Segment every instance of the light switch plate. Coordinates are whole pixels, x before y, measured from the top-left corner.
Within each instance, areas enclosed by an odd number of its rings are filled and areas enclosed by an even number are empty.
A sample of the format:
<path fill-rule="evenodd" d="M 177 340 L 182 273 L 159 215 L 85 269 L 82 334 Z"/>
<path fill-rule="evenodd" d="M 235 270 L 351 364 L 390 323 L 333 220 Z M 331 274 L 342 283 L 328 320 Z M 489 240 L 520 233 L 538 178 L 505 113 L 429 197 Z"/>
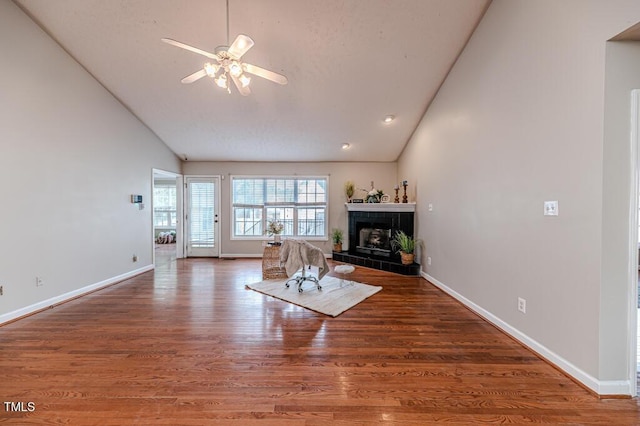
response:
<path fill-rule="evenodd" d="M 558 216 L 559 210 L 558 201 L 545 201 L 544 204 L 544 215 L 547 216 Z"/>

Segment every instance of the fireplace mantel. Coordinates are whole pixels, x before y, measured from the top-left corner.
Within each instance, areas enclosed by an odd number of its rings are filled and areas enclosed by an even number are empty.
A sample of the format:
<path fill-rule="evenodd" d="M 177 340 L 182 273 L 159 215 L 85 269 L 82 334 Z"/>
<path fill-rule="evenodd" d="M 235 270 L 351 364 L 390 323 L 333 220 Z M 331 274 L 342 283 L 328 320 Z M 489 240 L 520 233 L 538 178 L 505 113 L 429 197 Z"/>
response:
<path fill-rule="evenodd" d="M 345 203 L 348 211 L 375 212 L 415 212 L 416 203 Z"/>

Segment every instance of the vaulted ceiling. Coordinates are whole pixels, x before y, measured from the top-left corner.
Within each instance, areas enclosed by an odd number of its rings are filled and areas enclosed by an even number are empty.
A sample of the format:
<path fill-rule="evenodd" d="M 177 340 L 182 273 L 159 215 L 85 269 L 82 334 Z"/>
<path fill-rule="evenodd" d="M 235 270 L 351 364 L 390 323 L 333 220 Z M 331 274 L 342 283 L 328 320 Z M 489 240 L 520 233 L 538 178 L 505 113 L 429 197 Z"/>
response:
<path fill-rule="evenodd" d="M 189 160 L 218 161 L 393 161 L 397 159 L 489 4 L 489 0 L 229 0 L 229 36 L 232 42 L 237 34 L 248 34 L 256 43 L 243 57 L 244 61 L 284 74 L 289 82 L 285 87 L 257 77 L 251 78 L 251 95 L 243 97 L 232 86 L 230 95 L 206 77 L 191 84 L 181 84 L 180 79 L 203 67 L 206 57 L 160 42 L 165 36 L 213 53 L 217 46 L 227 44 L 227 0 L 15 0 L 17 4 L 90 73 L 178 155 Z M 382 122 L 387 114 L 397 117 L 390 125 Z M 341 149 L 344 143 L 351 144 L 348 150 Z"/>

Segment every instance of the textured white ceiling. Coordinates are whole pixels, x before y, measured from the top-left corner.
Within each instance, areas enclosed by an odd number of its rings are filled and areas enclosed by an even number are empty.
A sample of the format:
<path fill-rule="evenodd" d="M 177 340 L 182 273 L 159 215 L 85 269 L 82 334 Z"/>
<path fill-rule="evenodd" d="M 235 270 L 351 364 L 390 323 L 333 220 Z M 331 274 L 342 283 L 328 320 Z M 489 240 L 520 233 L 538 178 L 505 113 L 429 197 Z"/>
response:
<path fill-rule="evenodd" d="M 229 0 L 230 40 L 240 33 L 249 35 L 256 43 L 242 60 L 287 75 L 290 84 L 281 86 L 257 77 L 252 77 L 251 96 L 243 97 L 232 88 L 231 94 L 217 87 L 207 77 L 189 85 L 180 84 L 181 79 L 202 67 L 206 58 L 161 42 L 160 38 L 167 37 L 210 51 L 227 43 L 226 0 L 15 0 L 31 17 L 177 154 L 190 160 L 248 161 L 392 161 L 396 160 L 488 5 L 489 0 Z M 382 118 L 390 113 L 398 118 L 390 125 L 382 124 Z M 352 148 L 344 152 L 340 146 L 347 141 Z"/>

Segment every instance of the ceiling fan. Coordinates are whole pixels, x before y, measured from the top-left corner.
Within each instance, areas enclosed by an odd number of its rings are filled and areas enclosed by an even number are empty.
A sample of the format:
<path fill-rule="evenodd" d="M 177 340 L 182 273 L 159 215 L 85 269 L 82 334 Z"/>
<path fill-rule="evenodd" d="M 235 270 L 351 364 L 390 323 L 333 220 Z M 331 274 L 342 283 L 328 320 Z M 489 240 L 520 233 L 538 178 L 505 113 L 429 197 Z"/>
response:
<path fill-rule="evenodd" d="M 244 97 L 251 93 L 249 86 L 251 79 L 247 74 L 258 76 L 285 86 L 289 82 L 285 76 L 277 73 L 242 61 L 242 56 L 254 45 L 254 41 L 248 36 L 243 34 L 238 35 L 231 45 L 228 45 L 229 39 L 229 4 L 227 0 L 227 46 L 219 46 L 215 49 L 215 53 L 208 52 L 175 40 L 167 38 L 161 38 L 163 42 L 204 56 L 214 61 L 203 64 L 203 68 L 187 76 L 180 81 L 184 84 L 188 84 L 207 76 L 213 78 L 217 86 L 226 89 L 231 94 L 229 79 L 233 81 L 238 90 Z"/>

